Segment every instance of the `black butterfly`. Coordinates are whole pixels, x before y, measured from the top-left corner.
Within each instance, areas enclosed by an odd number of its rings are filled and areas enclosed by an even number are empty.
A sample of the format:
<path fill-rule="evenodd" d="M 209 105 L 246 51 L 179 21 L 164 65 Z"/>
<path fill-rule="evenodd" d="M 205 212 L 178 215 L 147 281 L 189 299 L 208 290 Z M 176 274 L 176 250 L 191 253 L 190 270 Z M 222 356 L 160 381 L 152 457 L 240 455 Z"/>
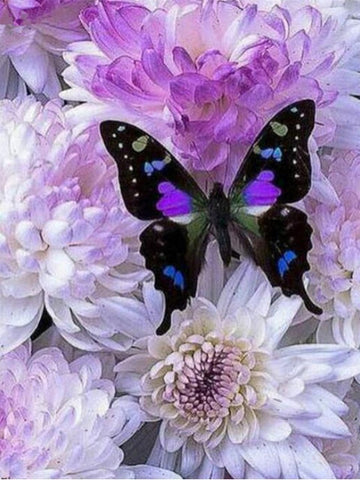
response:
<path fill-rule="evenodd" d="M 280 286 L 285 295 L 299 294 L 302 298 L 308 310 L 316 314 L 322 314 L 321 309 L 314 304 L 306 293 L 302 279 L 303 273 L 310 269 L 306 255 L 312 247 L 311 240 L 312 229 L 307 222 L 307 214 L 286 204 L 300 200 L 308 193 L 311 183 L 311 165 L 307 143 L 314 126 L 315 106 L 313 100 L 305 100 L 289 105 L 272 118 L 264 128 L 247 154 L 226 197 L 221 183 L 215 183 L 208 198 L 191 176 L 165 148 L 152 137 L 137 127 L 122 122 L 108 121 L 101 123 L 100 129 L 105 146 L 118 165 L 121 191 L 126 206 L 130 213 L 140 220 L 154 220 L 141 234 L 141 254 L 145 257 L 146 265 L 155 274 L 155 287 L 164 293 L 166 301 L 165 318 L 156 333 L 164 333 L 169 329 L 171 313 L 175 309 L 184 309 L 189 298 L 195 296 L 198 276 L 203 264 L 209 235 L 213 233 L 217 239 L 221 256 L 225 265 L 229 264 L 232 254 L 229 225 L 235 229 L 266 274 L 273 286 Z"/>

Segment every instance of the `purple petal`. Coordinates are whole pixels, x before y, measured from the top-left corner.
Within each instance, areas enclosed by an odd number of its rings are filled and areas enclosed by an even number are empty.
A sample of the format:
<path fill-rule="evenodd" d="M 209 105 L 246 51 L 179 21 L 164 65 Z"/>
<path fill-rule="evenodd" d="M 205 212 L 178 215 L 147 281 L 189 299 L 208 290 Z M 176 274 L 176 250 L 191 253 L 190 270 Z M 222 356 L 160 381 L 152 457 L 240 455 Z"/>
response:
<path fill-rule="evenodd" d="M 173 56 L 174 62 L 179 69 L 182 73 L 193 72 L 197 71 L 196 70 L 195 66 L 190 56 L 187 52 L 183 47 L 174 47 L 173 52 Z"/>
<path fill-rule="evenodd" d="M 285 71 L 280 79 L 280 80 L 277 87 L 277 91 L 282 91 L 287 89 L 293 85 L 297 82 L 300 76 L 301 63 L 299 62 L 295 62 L 294 64 L 289 66 Z"/>
<path fill-rule="evenodd" d="M 144 70 L 152 81 L 157 84 L 162 86 L 163 88 L 167 88 L 170 81 L 172 80 L 173 76 L 172 74 L 165 64 L 163 60 L 160 56 L 155 50 L 151 49 L 146 49 L 142 55 L 142 62 Z"/>

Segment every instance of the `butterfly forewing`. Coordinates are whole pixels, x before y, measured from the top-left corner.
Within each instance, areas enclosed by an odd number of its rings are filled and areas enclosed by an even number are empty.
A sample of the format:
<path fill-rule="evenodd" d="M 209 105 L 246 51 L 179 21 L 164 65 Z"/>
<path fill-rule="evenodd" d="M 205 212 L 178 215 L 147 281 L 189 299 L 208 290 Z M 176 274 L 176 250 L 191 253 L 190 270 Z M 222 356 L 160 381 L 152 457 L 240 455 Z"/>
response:
<path fill-rule="evenodd" d="M 236 209 L 243 205 L 252 206 L 272 205 L 276 203 L 293 203 L 303 198 L 309 191 L 311 184 L 311 167 L 308 142 L 310 135 L 314 127 L 315 105 L 312 100 L 304 100 L 289 105 L 273 117 L 265 126 L 248 152 L 230 190 L 229 196 L 232 209 Z"/>
<path fill-rule="evenodd" d="M 107 149 L 116 162 L 118 167 L 121 192 L 126 206 L 129 212 L 141 220 L 149 220 L 187 215 L 205 208 L 207 200 L 204 194 L 190 175 L 162 145 L 152 137 L 137 127 L 123 122 L 111 121 L 106 121 L 100 124 L 101 134 Z"/>

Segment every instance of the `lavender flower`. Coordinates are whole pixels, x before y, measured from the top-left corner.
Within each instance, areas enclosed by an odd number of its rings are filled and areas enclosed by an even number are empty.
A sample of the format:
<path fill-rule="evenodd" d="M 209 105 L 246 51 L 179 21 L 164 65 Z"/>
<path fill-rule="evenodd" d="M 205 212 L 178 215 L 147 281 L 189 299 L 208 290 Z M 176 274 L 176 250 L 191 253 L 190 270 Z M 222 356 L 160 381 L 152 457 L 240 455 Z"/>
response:
<path fill-rule="evenodd" d="M 78 18 L 81 9 L 93 2 L 89 0 L 26 0 L 21 2 L 14 0 L 0 0 L 0 98 L 13 98 L 19 95 L 25 95 L 27 86 L 34 94 L 41 94 L 51 98 L 57 96 L 61 88 L 58 76 L 65 65 L 61 57 L 63 51 L 70 42 L 83 40 L 88 37 Z"/>
<path fill-rule="evenodd" d="M 67 127 L 62 109 L 56 102 L 48 102 L 44 108 L 30 96 L 23 101 L 1 101 L 0 106 L 0 133 L 2 141 L 2 154 L 0 160 L 0 331 L 1 337 L 0 352 L 4 353 L 27 339 L 38 325 L 44 304 L 64 337 L 78 347 L 93 351 L 105 348 L 120 350 L 128 348 L 137 337 L 151 333 L 161 318 L 161 312 L 147 310 L 148 298 L 160 296 L 144 285 L 145 303 L 139 299 L 138 283 L 149 275 L 142 265 L 142 258 L 138 252 L 138 236 L 144 225 L 129 215 L 121 202 L 115 164 L 104 151 L 96 127 L 77 135 Z"/>
<path fill-rule="evenodd" d="M 195 170 L 215 170 L 214 175 L 228 183 L 233 177 L 248 147 L 265 122 L 283 106 L 306 96 L 315 100 L 318 108 L 318 125 L 315 131 L 315 137 L 318 145 L 341 138 L 343 144 L 353 145 L 355 141 L 347 125 L 359 125 L 360 111 L 357 100 L 348 95 L 359 93 L 359 76 L 350 60 L 357 51 L 360 27 L 336 8 L 330 8 L 323 14 L 313 7 L 271 6 L 259 8 L 256 4 L 229 2 L 176 2 L 171 0 L 158 2 L 127 2 L 102 0 L 95 6 L 90 7 L 82 13 L 82 20 L 92 40 L 74 43 L 64 55 L 69 65 L 63 76 L 72 88 L 63 92 L 63 98 L 88 102 L 68 113 L 72 121 L 92 122 L 94 118 L 114 118 L 125 119 L 139 125 L 176 150 L 187 165 Z M 335 120 L 339 134 L 334 140 Z"/>

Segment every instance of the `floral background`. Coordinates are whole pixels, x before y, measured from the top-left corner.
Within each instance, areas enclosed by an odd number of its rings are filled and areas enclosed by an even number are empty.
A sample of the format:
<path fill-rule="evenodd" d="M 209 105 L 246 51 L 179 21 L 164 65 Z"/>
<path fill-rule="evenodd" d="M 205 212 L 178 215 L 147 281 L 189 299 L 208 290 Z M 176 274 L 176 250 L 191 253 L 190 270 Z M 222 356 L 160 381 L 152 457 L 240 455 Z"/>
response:
<path fill-rule="evenodd" d="M 0 0 L 0 478 L 355 478 L 360 476 L 360 84 L 360 0 Z M 299 207 L 306 211 L 314 231 L 306 289 L 325 312 L 317 319 L 307 312 L 298 296 L 286 297 L 273 287 L 251 259 L 236 260 L 225 270 L 215 242 L 209 243 L 196 297 L 184 312 L 173 312 L 171 331 L 160 337 L 155 334 L 165 309 L 163 294 L 154 289 L 153 278 L 139 252 L 139 235 L 146 225 L 128 214 L 120 195 L 116 165 L 106 152 L 99 135 L 99 121 L 113 119 L 134 123 L 152 134 L 176 155 L 202 186 L 210 177 L 229 186 L 246 152 L 265 123 L 286 104 L 308 97 L 316 102 L 316 125 L 309 143 L 313 170 L 311 191 Z"/>

